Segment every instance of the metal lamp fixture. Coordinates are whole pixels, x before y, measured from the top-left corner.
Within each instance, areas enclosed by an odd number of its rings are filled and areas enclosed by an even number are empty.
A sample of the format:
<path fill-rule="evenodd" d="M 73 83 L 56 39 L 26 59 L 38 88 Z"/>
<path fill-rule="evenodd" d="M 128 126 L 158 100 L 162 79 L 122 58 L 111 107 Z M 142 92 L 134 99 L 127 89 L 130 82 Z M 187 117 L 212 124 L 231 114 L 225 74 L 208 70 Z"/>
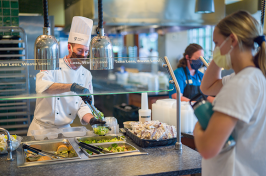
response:
<path fill-rule="evenodd" d="M 195 12 L 198 13 L 213 13 L 215 12 L 214 5 L 214 1 L 212 0 L 196 0 Z"/>
<path fill-rule="evenodd" d="M 102 0 L 98 0 L 98 27 L 96 30 L 97 36 L 96 36 L 91 40 L 90 45 L 90 69 L 93 70 L 108 70 L 113 69 L 114 65 L 114 61 L 112 55 L 113 55 L 112 46 L 110 39 L 106 36 L 104 36 L 103 19 Z"/>
<path fill-rule="evenodd" d="M 38 36 L 35 42 L 34 52 L 35 62 L 35 70 L 57 70 L 59 66 L 59 46 L 57 41 L 55 37 L 51 35 L 50 36 L 50 31 L 48 15 L 48 5 L 47 0 L 43 0 L 44 23 L 43 34 L 43 35 Z"/>

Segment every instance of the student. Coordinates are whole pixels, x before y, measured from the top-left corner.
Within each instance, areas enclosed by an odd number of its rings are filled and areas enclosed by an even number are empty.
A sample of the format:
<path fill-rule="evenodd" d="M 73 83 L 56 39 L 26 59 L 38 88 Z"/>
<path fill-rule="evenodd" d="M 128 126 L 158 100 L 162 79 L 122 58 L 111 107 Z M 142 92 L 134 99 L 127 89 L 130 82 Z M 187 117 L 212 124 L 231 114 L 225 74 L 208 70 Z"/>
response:
<path fill-rule="evenodd" d="M 213 40 L 216 46 L 213 53 L 213 59 L 206 71 L 201 84 L 201 89 L 204 94 L 211 95 L 217 95 L 213 103 L 213 107 L 214 113 L 209 122 L 207 129 L 203 131 L 199 123 L 196 124 L 194 131 L 195 144 L 197 149 L 202 156 L 202 175 L 215 176 L 219 175 L 230 176 L 258 176 L 265 175 L 266 158 L 265 157 L 266 152 L 265 148 L 266 144 L 266 81 L 266 45 L 262 28 L 256 19 L 251 16 L 248 12 L 240 11 L 226 17 L 218 23 L 213 32 Z M 237 143 L 234 148 L 226 152 L 220 153 L 220 152 L 231 133 Z M 232 68 L 234 73 L 222 79 L 220 77 L 221 67 L 228 69 Z M 258 44 L 259 50 L 255 56 L 252 54 L 255 44 Z"/>

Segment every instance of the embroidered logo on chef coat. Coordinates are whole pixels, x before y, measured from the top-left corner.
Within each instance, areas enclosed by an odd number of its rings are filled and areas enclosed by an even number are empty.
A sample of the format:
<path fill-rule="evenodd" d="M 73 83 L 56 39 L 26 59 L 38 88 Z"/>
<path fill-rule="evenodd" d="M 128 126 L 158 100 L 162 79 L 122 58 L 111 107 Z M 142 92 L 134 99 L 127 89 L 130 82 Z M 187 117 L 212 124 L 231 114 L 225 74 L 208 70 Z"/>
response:
<path fill-rule="evenodd" d="M 91 84 L 89 84 L 89 90 L 91 90 Z"/>

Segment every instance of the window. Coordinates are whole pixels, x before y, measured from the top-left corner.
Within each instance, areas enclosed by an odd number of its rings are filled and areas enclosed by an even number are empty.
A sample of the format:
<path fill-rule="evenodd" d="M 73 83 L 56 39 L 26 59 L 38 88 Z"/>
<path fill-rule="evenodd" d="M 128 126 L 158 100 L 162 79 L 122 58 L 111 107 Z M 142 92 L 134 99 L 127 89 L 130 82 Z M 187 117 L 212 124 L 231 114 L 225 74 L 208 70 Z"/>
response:
<path fill-rule="evenodd" d="M 188 39 L 189 43 L 196 43 L 202 46 L 204 50 L 205 56 L 205 57 L 208 61 L 212 56 L 212 52 L 215 46 L 212 40 L 212 36 L 214 28 L 214 26 L 207 26 L 203 28 L 192 29 L 188 30 Z"/>

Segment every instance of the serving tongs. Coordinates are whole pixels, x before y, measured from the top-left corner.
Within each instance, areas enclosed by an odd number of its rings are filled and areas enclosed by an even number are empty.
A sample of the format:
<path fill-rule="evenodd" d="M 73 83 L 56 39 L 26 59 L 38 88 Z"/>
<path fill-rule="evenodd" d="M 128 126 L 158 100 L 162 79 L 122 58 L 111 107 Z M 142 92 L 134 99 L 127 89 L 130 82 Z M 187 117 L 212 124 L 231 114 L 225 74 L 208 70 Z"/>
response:
<path fill-rule="evenodd" d="M 23 149 L 26 149 L 30 151 L 39 155 L 46 156 L 55 157 L 57 159 L 61 159 L 65 157 L 59 156 L 58 155 L 43 151 L 39 149 L 32 147 L 29 146 L 25 144 L 22 145 Z M 52 157 L 51 159 L 53 159 Z"/>
<path fill-rule="evenodd" d="M 86 103 L 88 107 L 89 107 L 91 111 L 93 116 L 97 119 L 102 119 L 105 117 L 103 117 L 99 114 L 104 114 L 98 110 L 92 103 L 92 97 L 90 96 L 80 96 L 84 102 L 85 103 Z M 106 127 L 107 128 L 111 131 L 112 130 L 109 126 L 102 124 L 102 126 Z M 101 126 L 101 124 L 97 124 L 99 125 Z"/>
<path fill-rule="evenodd" d="M 113 153 L 111 152 L 110 152 L 101 148 L 88 144 L 87 144 L 83 142 L 79 142 L 78 145 L 83 148 L 87 149 L 97 154 L 106 153 Z"/>

